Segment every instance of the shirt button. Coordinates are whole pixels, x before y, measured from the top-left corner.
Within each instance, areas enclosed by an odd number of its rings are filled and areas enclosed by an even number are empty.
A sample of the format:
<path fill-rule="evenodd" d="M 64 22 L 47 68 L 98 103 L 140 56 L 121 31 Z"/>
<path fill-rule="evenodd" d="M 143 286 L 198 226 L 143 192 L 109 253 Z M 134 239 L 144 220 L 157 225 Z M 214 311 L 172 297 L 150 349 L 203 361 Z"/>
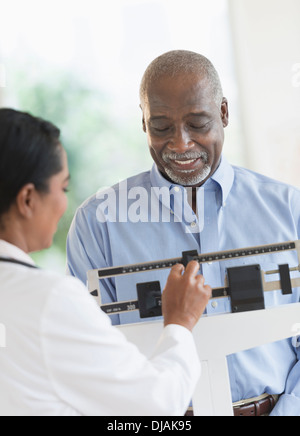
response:
<path fill-rule="evenodd" d="M 197 223 L 195 222 L 193 222 L 189 225 L 193 228 L 195 228 L 197 225 Z"/>
<path fill-rule="evenodd" d="M 216 309 L 218 305 L 219 304 L 215 301 L 214 300 L 211 304 L 212 308 Z"/>
<path fill-rule="evenodd" d="M 180 190 L 180 188 L 178 187 L 176 187 L 174 188 L 175 192 L 179 192 Z"/>

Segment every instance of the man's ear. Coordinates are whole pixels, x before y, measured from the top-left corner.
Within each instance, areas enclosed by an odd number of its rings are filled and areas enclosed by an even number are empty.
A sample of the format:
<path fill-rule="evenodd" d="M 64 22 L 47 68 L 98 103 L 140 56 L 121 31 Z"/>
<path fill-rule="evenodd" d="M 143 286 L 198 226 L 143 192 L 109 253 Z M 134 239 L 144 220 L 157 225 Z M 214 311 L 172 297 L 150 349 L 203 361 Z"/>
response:
<path fill-rule="evenodd" d="M 141 104 L 140 103 L 140 108 L 142 112 L 143 115 L 142 120 L 143 131 L 146 133 L 147 132 L 145 120 L 144 115 L 143 108 Z"/>
<path fill-rule="evenodd" d="M 146 134 L 147 132 L 147 130 L 145 120 L 143 115 L 142 123 L 143 127 L 143 130 Z"/>
<path fill-rule="evenodd" d="M 222 99 L 221 110 L 221 117 L 223 124 L 223 126 L 224 128 L 228 126 L 229 122 L 229 117 L 228 102 L 226 98 L 225 97 Z"/>
<path fill-rule="evenodd" d="M 19 212 L 24 218 L 30 218 L 32 217 L 35 205 L 36 196 L 37 192 L 34 185 L 35 184 L 29 184 L 25 185 L 19 192 L 16 198 L 16 205 Z"/>

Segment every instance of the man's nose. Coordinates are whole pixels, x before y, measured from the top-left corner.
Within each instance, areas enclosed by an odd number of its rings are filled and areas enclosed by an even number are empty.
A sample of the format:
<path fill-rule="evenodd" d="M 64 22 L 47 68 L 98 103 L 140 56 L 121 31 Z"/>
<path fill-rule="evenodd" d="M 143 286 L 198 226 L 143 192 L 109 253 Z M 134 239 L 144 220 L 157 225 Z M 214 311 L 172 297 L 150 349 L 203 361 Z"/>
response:
<path fill-rule="evenodd" d="M 194 147 L 194 143 L 190 136 L 189 132 L 187 131 L 183 128 L 179 129 L 176 129 L 173 136 L 170 140 L 168 147 L 171 151 L 178 153 L 184 153 L 191 148 Z"/>

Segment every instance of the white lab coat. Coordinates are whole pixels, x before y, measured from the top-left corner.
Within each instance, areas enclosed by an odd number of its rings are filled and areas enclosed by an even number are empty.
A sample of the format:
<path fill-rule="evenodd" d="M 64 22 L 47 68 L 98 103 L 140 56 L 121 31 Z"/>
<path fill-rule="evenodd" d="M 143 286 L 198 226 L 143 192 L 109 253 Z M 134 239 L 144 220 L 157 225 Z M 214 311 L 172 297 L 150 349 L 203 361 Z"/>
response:
<path fill-rule="evenodd" d="M 187 407 L 200 374 L 200 365 L 192 335 L 188 330 L 181 326 L 171 325 L 165 328 L 151 360 L 146 359 L 135 346 L 127 341 L 121 332 L 111 325 L 109 318 L 99 308 L 84 286 L 77 279 L 15 264 L 0 262 L 0 324 L 7 340 L 0 345 L 0 415 L 52 415 L 56 416 L 93 415 L 115 416 L 183 415 Z M 31 258 L 14 246 L 0 240 L 0 257 L 8 257 L 32 264 Z"/>

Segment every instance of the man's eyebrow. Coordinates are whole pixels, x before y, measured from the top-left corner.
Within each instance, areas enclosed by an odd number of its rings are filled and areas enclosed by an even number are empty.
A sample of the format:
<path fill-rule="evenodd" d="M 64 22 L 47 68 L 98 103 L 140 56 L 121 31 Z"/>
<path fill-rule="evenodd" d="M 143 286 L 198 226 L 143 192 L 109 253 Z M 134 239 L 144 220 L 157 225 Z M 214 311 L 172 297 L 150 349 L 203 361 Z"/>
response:
<path fill-rule="evenodd" d="M 204 111 L 202 112 L 192 112 L 186 115 L 189 116 L 193 116 L 197 117 L 206 118 L 210 117 L 210 114 Z"/>
<path fill-rule="evenodd" d="M 166 120 L 170 119 L 166 116 L 162 116 L 164 115 L 160 116 L 156 116 L 150 117 L 150 121 L 161 120 Z"/>
<path fill-rule="evenodd" d="M 205 111 L 201 111 L 203 112 L 191 112 L 185 115 L 187 116 L 184 117 L 189 117 L 191 116 L 201 118 L 210 118 L 211 116 L 212 115 Z M 170 118 L 165 115 L 156 115 L 158 116 L 154 116 L 150 117 L 150 121 L 163 120 L 170 120 L 168 119 Z"/>

